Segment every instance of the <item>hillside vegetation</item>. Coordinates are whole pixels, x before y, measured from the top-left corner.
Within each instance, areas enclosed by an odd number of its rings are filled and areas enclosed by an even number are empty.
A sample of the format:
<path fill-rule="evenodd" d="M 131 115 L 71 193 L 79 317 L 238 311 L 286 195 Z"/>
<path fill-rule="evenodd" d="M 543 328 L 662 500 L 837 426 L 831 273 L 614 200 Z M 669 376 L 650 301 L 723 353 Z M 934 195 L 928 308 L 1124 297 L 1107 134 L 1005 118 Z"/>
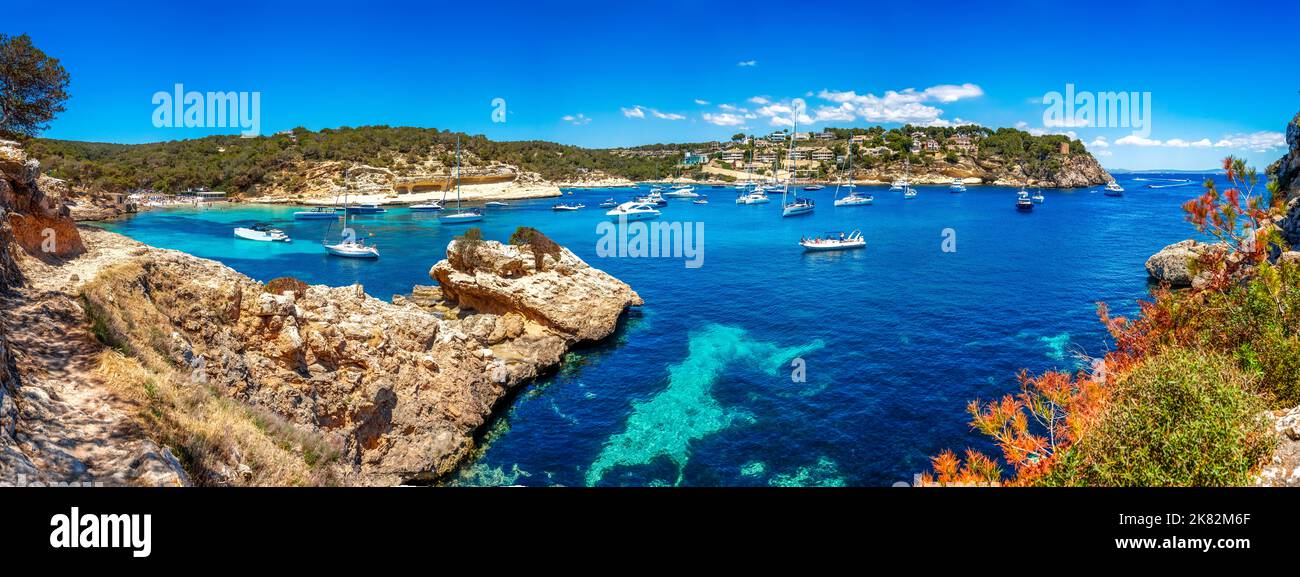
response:
<path fill-rule="evenodd" d="M 453 166 L 457 133 L 430 128 L 366 126 L 310 131 L 302 128 L 263 137 L 213 136 L 198 139 L 131 145 L 36 139 L 27 146 L 51 176 L 69 181 L 75 189 L 102 192 L 149 190 L 172 193 L 201 188 L 224 190 L 238 194 L 255 194 L 272 186 L 292 190 L 310 167 L 330 162 L 378 167 L 401 173 Z M 701 177 L 700 167 L 678 167 L 685 151 L 716 155 L 719 147 L 742 147 L 752 159 L 754 142 L 654 144 L 625 149 L 591 149 L 542 141 L 493 141 L 481 135 L 459 134 L 466 167 L 508 165 L 551 181 L 573 181 L 600 174 L 637 180 L 659 179 L 678 175 Z M 1067 143 L 1071 152 L 1090 159 L 1081 143 L 1060 135 L 1035 136 L 1016 129 L 959 128 L 964 133 L 979 137 L 980 151 L 974 159 L 1000 167 L 1013 166 L 1018 174 L 1049 175 L 1063 167 L 1062 143 Z M 945 149 L 939 154 L 913 154 L 909 150 L 913 143 L 910 134 L 918 131 L 940 140 L 957 133 L 957 128 L 923 128 L 908 126 L 896 129 L 830 129 L 837 140 L 820 142 L 841 154 L 852 149 L 856 166 L 864 169 L 909 161 L 919 169 L 956 160 L 956 154 Z M 895 152 L 887 158 L 873 158 L 863 152 L 871 146 L 886 146 Z M 850 145 L 847 139 L 856 134 L 868 134 L 868 143 Z M 820 170 L 823 175 L 836 169 L 831 163 Z"/>

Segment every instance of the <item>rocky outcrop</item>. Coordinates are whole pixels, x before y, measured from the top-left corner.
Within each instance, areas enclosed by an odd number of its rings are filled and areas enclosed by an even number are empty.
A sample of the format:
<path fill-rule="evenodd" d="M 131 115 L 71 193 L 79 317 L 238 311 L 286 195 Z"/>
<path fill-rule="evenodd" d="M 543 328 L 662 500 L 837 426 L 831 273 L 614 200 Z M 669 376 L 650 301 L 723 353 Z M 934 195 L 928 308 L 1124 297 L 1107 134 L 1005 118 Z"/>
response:
<path fill-rule="evenodd" d="M 1169 283 L 1171 287 L 1178 288 L 1192 287 L 1197 282 L 1197 275 L 1193 274 L 1191 269 L 1193 261 L 1209 251 L 1222 250 L 1222 246 L 1204 243 L 1189 239 L 1166 246 L 1147 259 L 1145 267 L 1150 277 L 1156 281 Z"/>
<path fill-rule="evenodd" d="M 1279 160 L 1269 167 L 1268 172 L 1277 179 L 1280 188 L 1285 194 L 1288 201 L 1292 200 L 1300 196 L 1300 112 L 1287 125 L 1286 140 L 1289 149 Z"/>
<path fill-rule="evenodd" d="M 444 297 L 465 307 L 494 314 L 514 312 L 575 340 L 597 340 L 608 336 L 614 329 L 618 317 L 627 307 L 642 305 L 640 297 L 626 285 L 602 271 L 591 267 L 567 249 L 559 249 L 552 254 L 538 255 L 531 246 L 504 245 L 494 241 L 454 240 L 448 248 L 448 259 L 434 266 L 429 274 L 440 284 Z"/>
<path fill-rule="evenodd" d="M 65 204 L 69 196 L 68 188 L 63 181 L 40 174 L 40 164 L 34 159 L 29 159 L 23 149 L 11 141 L 0 141 L 0 205 L 14 241 L 28 253 L 45 258 L 64 258 L 81 254 L 85 250 L 80 236 Z"/>
<path fill-rule="evenodd" d="M 100 274 L 83 292 L 111 329 L 122 332 L 134 347 L 151 349 L 181 366 L 197 367 L 208 383 L 224 395 L 272 411 L 295 424 L 329 437 L 340 452 L 339 475 L 348 484 L 388 484 L 435 478 L 450 471 L 473 450 L 474 438 L 505 394 L 557 364 L 572 344 L 612 334 L 623 310 L 642 301 L 626 284 L 588 266 L 566 249 L 545 257 L 539 272 L 531 248 L 479 241 L 472 265 L 453 244 L 432 274 L 444 283 L 439 294 L 423 289 L 421 298 L 395 305 L 367 296 L 360 285 L 341 287 L 309 286 L 273 295 L 262 285 L 218 263 L 177 252 L 141 247 L 137 256 Z M 448 316 L 425 309 L 421 304 L 456 311 Z"/>

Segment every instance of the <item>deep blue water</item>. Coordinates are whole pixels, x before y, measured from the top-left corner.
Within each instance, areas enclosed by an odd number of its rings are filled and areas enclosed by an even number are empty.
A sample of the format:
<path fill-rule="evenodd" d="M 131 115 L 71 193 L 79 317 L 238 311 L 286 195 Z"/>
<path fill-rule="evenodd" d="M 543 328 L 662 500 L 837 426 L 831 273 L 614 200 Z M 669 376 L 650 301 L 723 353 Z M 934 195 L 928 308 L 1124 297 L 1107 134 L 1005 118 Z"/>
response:
<path fill-rule="evenodd" d="M 985 440 L 970 430 L 964 405 L 1015 390 L 1018 369 L 1077 368 L 1076 351 L 1100 357 L 1108 342 L 1094 311 L 1099 300 L 1128 315 L 1148 289 L 1143 263 L 1156 249 L 1193 235 L 1178 206 L 1201 191 L 1197 175 L 1188 186 L 1147 189 L 1160 175 L 1119 175 L 1125 197 L 1105 197 L 1099 189 L 1045 190 L 1046 202 L 1027 215 L 1013 210 L 1014 189 L 971 186 L 965 194 L 950 194 L 945 187 L 920 187 L 917 200 L 873 186 L 874 206 L 833 208 L 833 187 L 808 194 L 819 202 L 814 215 L 781 219 L 779 204 L 737 206 L 731 189 L 701 189 L 714 198 L 708 206 L 673 199 L 662 220 L 705 223 L 704 266 L 688 269 L 681 258 L 598 258 L 596 224 L 605 221 L 599 200 L 630 195 L 626 189 L 573 191 L 590 208 L 574 213 L 552 213 L 553 200 L 515 201 L 510 208 L 492 210 L 481 226 L 485 237 L 504 241 L 518 225 L 535 226 L 583 258 L 630 284 L 647 303 L 610 342 L 577 350 L 562 370 L 522 391 L 488 436 L 484 455 L 464 470 L 460 481 L 471 484 L 582 485 L 717 485 L 820 484 L 889 485 L 927 469 L 929 457 L 945 448 L 989 447 Z M 380 246 L 383 256 L 376 263 L 326 257 L 319 244 L 328 223 L 292 221 L 290 207 L 241 206 L 223 209 L 155 211 L 104 226 L 150 244 L 214 258 L 260 281 L 284 275 L 331 286 L 359 282 L 380 299 L 432 282 L 426 274 L 452 237 L 465 229 L 402 210 L 356 219 L 357 228 Z M 802 234 L 861 228 L 869 247 L 848 253 L 805 254 L 796 243 Z M 272 220 L 296 240 L 290 246 L 237 241 L 230 235 L 233 224 Z M 943 252 L 943 229 L 954 230 L 957 252 Z M 800 358 L 806 379 L 791 379 Z"/>

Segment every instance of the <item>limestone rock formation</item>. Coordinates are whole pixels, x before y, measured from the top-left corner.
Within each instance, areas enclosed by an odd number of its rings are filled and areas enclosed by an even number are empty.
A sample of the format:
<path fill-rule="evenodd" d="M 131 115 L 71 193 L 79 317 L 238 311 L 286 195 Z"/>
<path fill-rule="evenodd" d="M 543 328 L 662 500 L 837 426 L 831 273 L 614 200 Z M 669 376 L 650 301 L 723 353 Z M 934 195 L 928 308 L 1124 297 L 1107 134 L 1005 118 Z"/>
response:
<path fill-rule="evenodd" d="M 177 252 L 141 247 L 139 255 L 100 274 L 83 292 L 114 329 L 128 334 L 133 346 L 151 348 L 183 366 L 199 367 L 207 382 L 225 395 L 270 410 L 296 424 L 331 437 L 340 452 L 340 475 L 348 484 L 392 484 L 444 475 L 472 452 L 473 438 L 507 392 L 558 364 L 573 343 L 611 335 L 624 308 L 642 301 L 626 284 L 585 264 L 566 249 L 546 258 L 543 271 L 534 270 L 531 249 L 483 241 L 476 251 L 477 266 L 462 260 L 452 244 L 446 260 L 432 268 L 442 284 L 442 296 L 424 288 L 420 301 L 457 310 L 457 315 L 439 315 L 412 303 L 396 305 L 367 296 L 359 285 L 344 287 L 310 286 L 299 292 L 268 293 L 262 285 L 218 263 Z M 435 304 L 439 295 L 450 301 Z"/>
<path fill-rule="evenodd" d="M 77 255 L 84 251 L 84 246 L 65 204 L 69 195 L 66 185 L 61 181 L 40 174 L 39 163 L 34 159 L 29 159 L 23 149 L 14 142 L 0 140 L 0 205 L 15 242 L 30 254 L 59 258 Z"/>
<path fill-rule="evenodd" d="M 517 312 L 531 320 L 578 340 L 597 340 L 608 336 L 614 329 L 618 316 L 628 307 L 643 304 L 639 296 L 627 286 L 602 271 L 591 267 L 567 249 L 560 248 L 553 254 L 538 254 L 532 246 L 503 245 L 494 241 L 467 241 L 457 239 L 448 248 L 448 260 L 439 262 L 429 273 L 438 282 L 446 298 L 458 302 L 464 307 L 495 314 Z"/>
<path fill-rule="evenodd" d="M 1156 281 L 1167 282 L 1174 288 L 1182 288 L 1194 286 L 1195 278 L 1191 271 L 1191 263 L 1199 256 L 1211 250 L 1222 250 L 1219 246 L 1188 239 L 1167 246 L 1148 258 L 1145 264 L 1146 269 L 1150 277 Z"/>

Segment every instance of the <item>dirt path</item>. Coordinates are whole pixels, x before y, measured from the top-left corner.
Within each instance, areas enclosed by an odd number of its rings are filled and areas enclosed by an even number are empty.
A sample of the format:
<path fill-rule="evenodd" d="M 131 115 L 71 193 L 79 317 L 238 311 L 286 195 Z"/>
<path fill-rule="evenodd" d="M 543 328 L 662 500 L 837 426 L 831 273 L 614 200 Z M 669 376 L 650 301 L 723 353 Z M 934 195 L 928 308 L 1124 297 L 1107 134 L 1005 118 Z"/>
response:
<path fill-rule="evenodd" d="M 19 450 L 31 461 L 43 483 L 101 483 L 105 485 L 187 485 L 186 476 L 174 456 L 154 443 L 132 419 L 130 402 L 113 394 L 94 372 L 104 347 L 89 331 L 75 292 L 83 279 L 90 279 L 105 265 L 128 257 L 132 247 L 106 243 L 101 232 L 82 229 L 88 251 L 83 257 L 55 266 L 24 256 L 19 261 L 28 285 L 0 298 L 4 322 L 20 378 L 15 399 L 19 409 L 15 430 Z"/>

